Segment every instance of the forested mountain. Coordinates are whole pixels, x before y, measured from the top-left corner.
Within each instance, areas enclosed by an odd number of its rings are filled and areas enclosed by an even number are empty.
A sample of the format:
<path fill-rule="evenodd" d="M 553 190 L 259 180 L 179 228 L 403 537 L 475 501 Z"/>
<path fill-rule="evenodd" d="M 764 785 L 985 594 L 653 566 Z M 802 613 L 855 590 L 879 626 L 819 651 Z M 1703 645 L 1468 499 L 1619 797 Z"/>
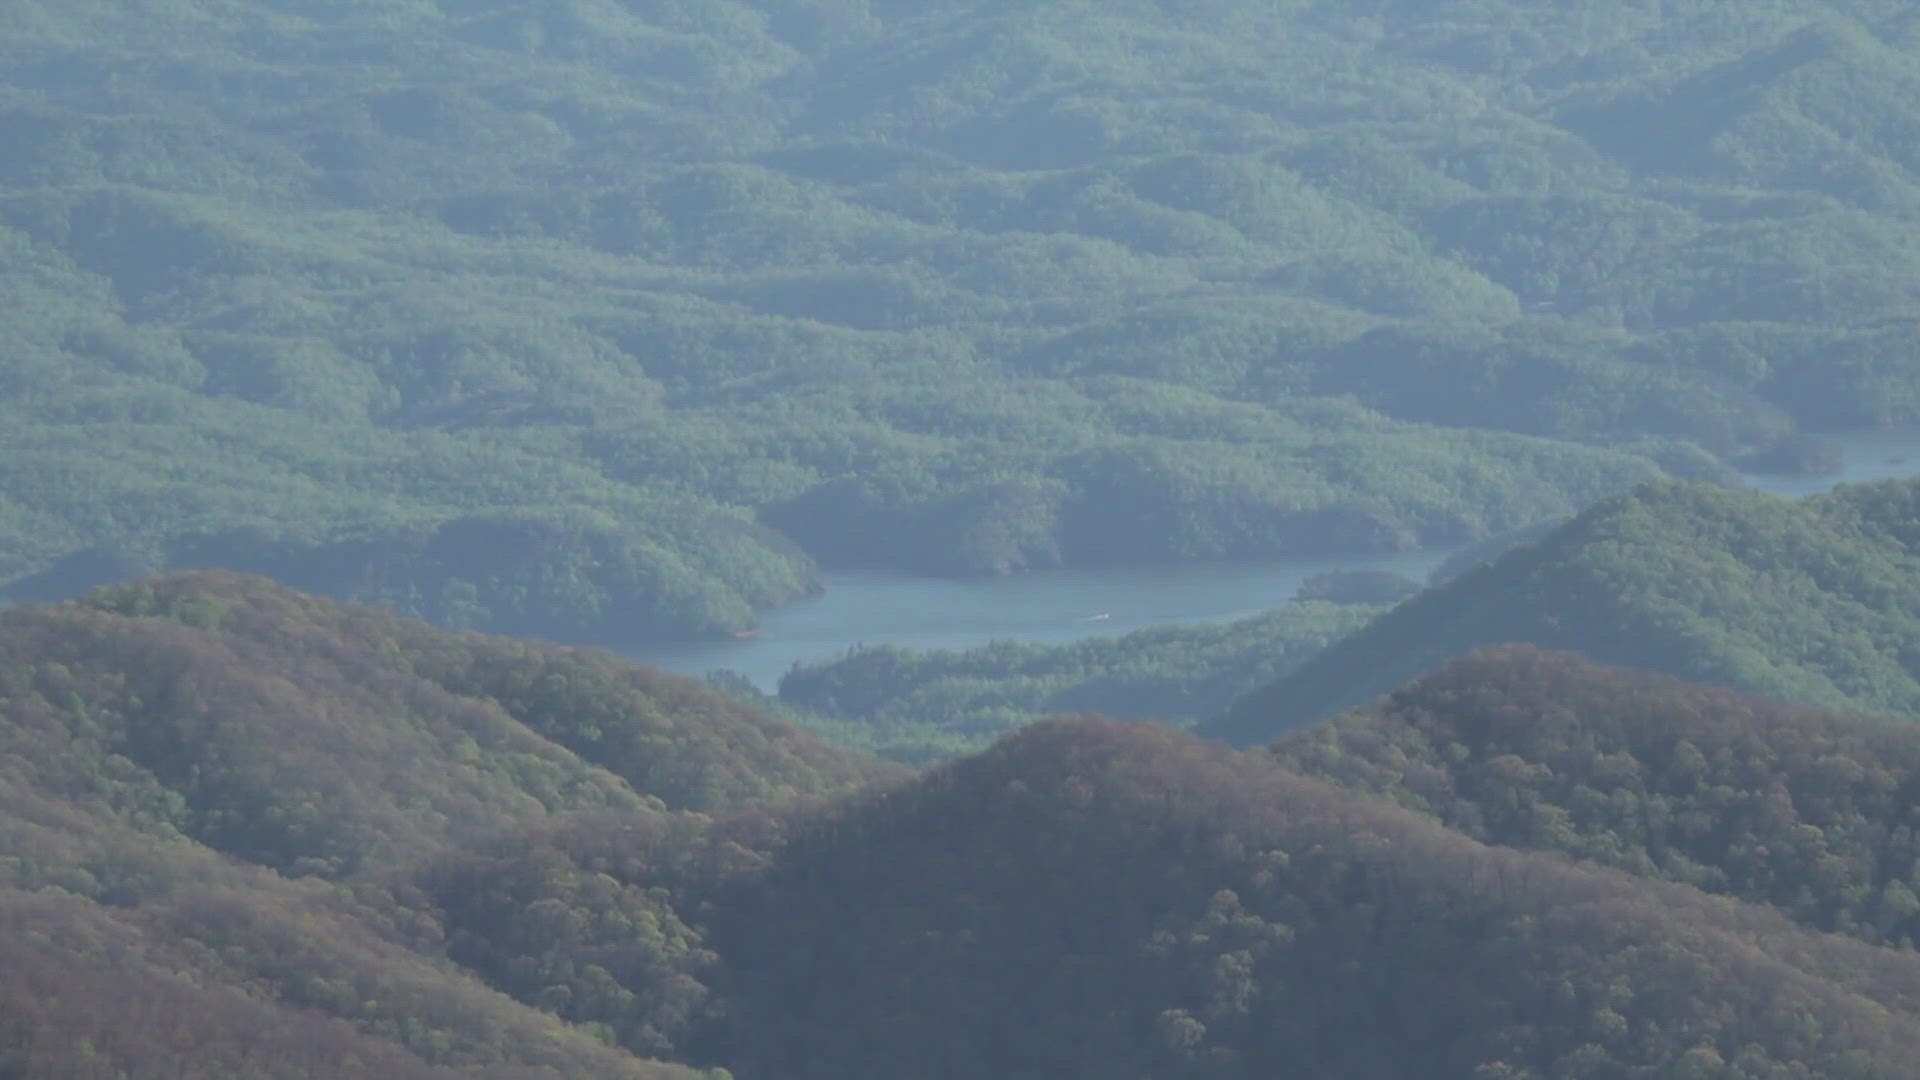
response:
<path fill-rule="evenodd" d="M 1527 642 L 1649 670 L 1815 704 L 1920 716 L 1920 534 L 1915 527 L 1920 479 L 1845 486 L 1828 495 L 1798 501 L 1695 484 L 1659 484 L 1604 502 L 1544 537 L 1408 601 L 1201 726 L 1207 733 L 1245 744 L 1267 741 L 1290 728 L 1354 707 L 1479 646 Z"/>
<path fill-rule="evenodd" d="M 1031 727 L 981 754 L 914 776 L 826 746 L 689 682 L 596 654 L 457 634 L 228 574 L 162 577 L 62 605 L 0 612 L 0 1076 L 735 1077 L 1232 1077 L 1289 1073 L 1397 1080 L 1484 1080 L 1489 1077 L 1897 1078 L 1920 1056 L 1919 870 L 1910 832 L 1920 780 L 1920 729 L 1887 721 L 1801 710 L 1522 649 L 1480 654 L 1406 688 L 1377 709 L 1260 751 L 1236 752 L 1160 726 L 1065 718 Z"/>
<path fill-rule="evenodd" d="M 1734 460 L 1800 461 L 1805 431 L 1920 423 L 1920 16 L 1906 0 L 1315 2 L 1308 0 L 10 0 L 0 21 L 0 747 L 0 1078 L 178 1076 L 779 1080 L 1319 1076 L 1380 1080 L 1892 1080 L 1920 1062 L 1920 727 L 1855 713 L 1920 714 L 1920 481 L 1853 487 L 1800 504 L 1726 489 Z M 1160 725 L 1054 718 L 921 773 L 830 742 L 717 689 L 596 651 L 478 636 L 476 628 L 619 645 L 748 630 L 760 609 L 818 591 L 821 565 L 945 573 L 1402 550 L 1510 534 L 1533 540 L 1387 611 L 1312 599 L 1253 622 L 1074 646 L 929 655 L 880 648 L 795 672 L 775 704 L 915 761 L 963 751 L 1049 710 L 1188 720 L 1259 684 L 1205 729 L 1261 748 L 1234 750 Z M 1459 652 L 1526 641 L 1719 685 L 1681 684 L 1523 647 Z M 1403 582 L 1321 580 L 1316 597 Z M 1727 685 L 1835 710 L 1738 697 Z"/>
<path fill-rule="evenodd" d="M 1591 663 L 1575 656 L 1509 646 L 1464 659 L 1399 691 L 1372 708 L 1281 739 L 1271 751 L 1289 766 L 1357 790 L 1379 792 L 1487 843 L 1550 851 L 1773 906 L 1814 928 L 1910 949 L 1920 938 L 1920 855 L 1914 827 L 1920 823 L 1920 737 L 1909 720 L 1873 719 L 1798 708 Z"/>
<path fill-rule="evenodd" d="M 683 1069 L 649 1065 L 498 992 L 457 965 L 414 877 L 423 864 L 505 830 L 595 810 L 645 824 L 830 793 L 889 773 L 886 767 L 745 711 L 694 683 L 593 654 L 454 635 L 369 610 L 345 609 L 253 579 L 198 574 L 97 593 L 81 603 L 0 613 L 0 981 L 0 1076 L 691 1076 Z"/>
<path fill-rule="evenodd" d="M 725 1032 L 743 1075 L 976 1077 L 1313 1075 L 1363 1078 L 1900 1076 L 1920 1049 L 1913 1020 L 1920 1005 L 1920 957 L 1797 929 L 1777 912 L 1536 853 L 1484 846 L 1425 817 L 1152 727 L 1062 721 L 1039 727 L 900 790 L 858 802 L 797 835 L 744 901 L 715 920 L 711 938 L 722 955 L 742 961 L 725 982 L 738 1003 Z"/>
<path fill-rule="evenodd" d="M 1571 511 L 1657 474 L 1723 475 L 1712 454 L 1763 445 L 1793 430 L 1918 420 L 1920 21 L 1898 0 L 1766 0 L 1737 4 L 1200 0 L 896 3 L 891 0 L 473 0 L 455 5 L 386 0 L 13 0 L 0 40 L 0 577 L 17 597 L 59 596 L 159 567 L 241 568 L 340 596 L 381 599 L 447 624 L 596 639 L 713 633 L 750 626 L 756 607 L 807 593 L 818 561 L 973 574 L 1049 565 L 1383 549 L 1466 540 Z"/>

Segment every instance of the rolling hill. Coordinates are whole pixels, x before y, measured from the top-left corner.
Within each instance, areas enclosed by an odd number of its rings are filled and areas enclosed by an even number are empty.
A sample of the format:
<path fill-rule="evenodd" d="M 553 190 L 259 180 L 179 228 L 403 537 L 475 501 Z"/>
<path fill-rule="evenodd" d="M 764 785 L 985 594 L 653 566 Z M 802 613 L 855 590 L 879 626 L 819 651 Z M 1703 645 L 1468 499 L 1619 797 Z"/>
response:
<path fill-rule="evenodd" d="M 1911 512 L 1920 480 L 1853 485 L 1802 502 L 1699 485 L 1658 485 L 1604 502 L 1542 538 L 1411 599 L 1201 726 L 1201 731 L 1244 744 L 1269 741 L 1288 729 L 1357 706 L 1478 647 L 1514 642 L 1575 651 L 1602 660 L 1814 704 L 1920 716 L 1920 559 Z"/>
<path fill-rule="evenodd" d="M 1920 791 L 1920 740 L 1910 722 L 1810 709 L 1592 663 L 1576 656 L 1511 646 L 1474 654 L 1400 689 L 1372 708 L 1281 738 L 1269 750 L 1290 767 L 1354 790 L 1378 792 L 1480 840 L 1509 847 L 1550 851 L 1779 908 L 1812 928 L 1911 949 L 1920 932 L 1911 823 Z"/>
<path fill-rule="evenodd" d="M 1086 3 L 901 4 L 868 0 L 627 3 L 17 0 L 0 41 L 0 300 L 0 579 L 16 599 L 59 598 L 168 567 L 237 569 L 463 626 L 598 642 L 712 635 L 752 626 L 756 610 L 816 589 L 816 563 L 959 573 L 1453 544 L 1565 514 L 1658 475 L 1725 476 L 1716 457 L 1812 429 L 1918 420 L 1913 18 L 1896 0 L 1783 0 L 1682 10 L 1639 0 L 1598 9 L 1509 0 L 1449 4 Z"/>
<path fill-rule="evenodd" d="M 0 992 L 0 1073 L 23 1076 L 546 1076 L 695 1077 L 693 1071 L 646 1062 L 502 994 L 448 958 L 446 931 L 425 914 L 416 868 L 506 830 L 595 810 L 633 821 L 706 821 L 705 814 L 835 793 L 889 770 L 745 710 L 691 682 L 594 654 L 451 634 L 369 609 L 345 609 L 253 578 L 206 574 L 152 580 L 57 607 L 23 607 L 0 613 L 0 916 L 7 984 Z"/>
<path fill-rule="evenodd" d="M 1404 688 L 1375 710 L 1244 753 L 1157 725 L 1057 718 L 1008 737 L 987 751 L 915 775 L 831 748 L 689 682 L 595 653 L 461 635 L 231 574 L 157 578 L 73 603 L 0 612 L 0 928 L 0 1071 L 12 1075 L 531 1077 L 1156 1076 L 1204 1078 L 1291 1071 L 1394 1080 L 1541 1076 L 1898 1077 L 1920 1051 L 1920 910 L 1910 823 L 1920 782 L 1920 729 L 1878 718 L 1805 710 L 1518 647 L 1479 654 Z"/>

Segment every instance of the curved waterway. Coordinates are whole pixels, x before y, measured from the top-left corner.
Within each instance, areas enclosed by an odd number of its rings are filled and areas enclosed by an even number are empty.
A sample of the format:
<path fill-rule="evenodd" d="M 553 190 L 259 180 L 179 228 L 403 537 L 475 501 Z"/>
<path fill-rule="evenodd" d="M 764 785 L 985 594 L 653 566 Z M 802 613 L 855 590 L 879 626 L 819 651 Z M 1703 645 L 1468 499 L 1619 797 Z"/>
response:
<path fill-rule="evenodd" d="M 968 649 L 1000 640 L 1065 643 L 1096 636 L 1117 635 L 1163 624 L 1227 621 L 1251 616 L 1285 603 L 1309 576 L 1327 570 L 1368 568 L 1392 570 L 1421 581 L 1449 552 L 1426 551 L 1361 559 L 1325 558 L 1241 564 L 1042 570 L 1003 577 L 953 580 L 882 571 L 823 572 L 824 594 L 766 611 L 755 638 L 651 648 L 637 657 L 660 667 L 695 674 L 731 668 L 770 693 L 793 664 L 839 656 L 857 646 L 889 644 L 918 649 Z"/>
<path fill-rule="evenodd" d="M 968 649 L 1000 640 L 1059 643 L 1171 624 L 1229 621 L 1254 615 L 1287 602 L 1308 577 L 1327 570 L 1386 569 L 1421 581 L 1452 552 L 1437 550 L 1395 555 L 1156 567 L 1045 570 L 998 578 L 951 580 L 880 571 L 846 571 L 823 573 L 824 594 L 767 611 L 755 638 L 647 648 L 636 657 L 668 669 L 696 675 L 729 668 L 771 693 L 782 675 L 795 664 L 835 657 L 862 645 L 892 644 L 917 649 Z M 1822 436 L 1842 447 L 1842 472 L 1817 479 L 1750 476 L 1750 486 L 1793 497 L 1825 490 L 1836 484 L 1920 474 L 1920 428 Z"/>

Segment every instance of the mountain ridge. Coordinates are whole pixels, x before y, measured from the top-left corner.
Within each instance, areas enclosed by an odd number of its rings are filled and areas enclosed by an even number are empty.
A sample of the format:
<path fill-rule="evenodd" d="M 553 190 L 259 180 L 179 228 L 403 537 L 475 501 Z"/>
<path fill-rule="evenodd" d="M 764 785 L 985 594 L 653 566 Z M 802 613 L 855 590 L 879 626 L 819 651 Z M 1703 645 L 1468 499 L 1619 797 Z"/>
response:
<path fill-rule="evenodd" d="M 1351 708 L 1476 647 L 1516 642 L 1577 651 L 1603 660 L 1813 703 L 1909 714 L 1920 710 L 1917 657 L 1908 645 L 1920 603 L 1912 584 L 1920 567 L 1901 517 L 1920 481 L 1907 480 L 1848 486 L 1801 502 L 1698 485 L 1660 485 L 1604 502 L 1546 536 L 1419 595 L 1311 659 L 1279 682 L 1245 697 L 1199 730 L 1235 741 L 1258 742 L 1287 728 Z"/>
<path fill-rule="evenodd" d="M 1386 705 L 1257 751 L 1239 751 L 1157 725 L 1061 717 L 1008 736 L 984 752 L 916 773 L 825 747 L 694 684 L 588 651 L 499 641 L 295 593 L 258 578 L 203 572 L 0 614 L 0 925 L 13 981 L 0 995 L 0 1069 L 69 1076 L 163 1065 L 183 1075 L 634 1076 L 1092 1076 L 1139 1069 L 1195 1080 L 1289 1067 L 1390 1080 L 1530 1075 L 1896 1076 L 1920 1050 L 1919 858 L 1904 823 L 1920 808 L 1920 729 L 1868 717 L 1808 711 L 1519 648 L 1481 654 L 1405 688 Z M 369 767 L 363 726 L 416 746 Z M 538 752 L 489 756 L 488 723 Z M 484 813 L 462 816 L 461 786 L 483 794 Z M 618 730 L 673 733 L 664 741 L 607 739 Z M 347 709 L 343 676 L 367 701 Z"/>

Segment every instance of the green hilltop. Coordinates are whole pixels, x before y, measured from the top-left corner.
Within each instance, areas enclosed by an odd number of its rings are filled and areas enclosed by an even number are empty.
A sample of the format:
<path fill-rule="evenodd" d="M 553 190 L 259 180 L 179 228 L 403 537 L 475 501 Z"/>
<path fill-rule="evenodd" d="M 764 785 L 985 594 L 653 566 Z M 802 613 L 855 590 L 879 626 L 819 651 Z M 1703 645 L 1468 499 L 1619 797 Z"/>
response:
<path fill-rule="evenodd" d="M 603 641 L 715 634 L 751 626 L 756 609 L 808 593 L 820 562 L 974 574 L 1041 566 L 1391 549 L 1469 540 L 1563 514 L 1658 475 L 1725 476 L 1715 458 L 1795 431 L 1920 420 L 1916 20 L 1893 0 L 1671 5 L 1183 2 L 906 4 L 875 1 L 628 3 L 16 0 L 0 47 L 0 304 L 0 579 L 15 597 L 52 597 L 159 568 L 228 566 L 421 614 L 446 624 Z"/>
<path fill-rule="evenodd" d="M 1695 484 L 1661 484 L 1604 502 L 1547 535 L 1411 599 L 1200 726 L 1203 732 L 1243 743 L 1264 742 L 1291 728 L 1365 703 L 1413 677 L 1479 647 L 1514 642 L 1577 651 L 1602 660 L 1814 704 L 1920 716 L 1920 537 L 1914 526 L 1920 479 L 1845 486 L 1829 494 L 1798 501 Z"/>

